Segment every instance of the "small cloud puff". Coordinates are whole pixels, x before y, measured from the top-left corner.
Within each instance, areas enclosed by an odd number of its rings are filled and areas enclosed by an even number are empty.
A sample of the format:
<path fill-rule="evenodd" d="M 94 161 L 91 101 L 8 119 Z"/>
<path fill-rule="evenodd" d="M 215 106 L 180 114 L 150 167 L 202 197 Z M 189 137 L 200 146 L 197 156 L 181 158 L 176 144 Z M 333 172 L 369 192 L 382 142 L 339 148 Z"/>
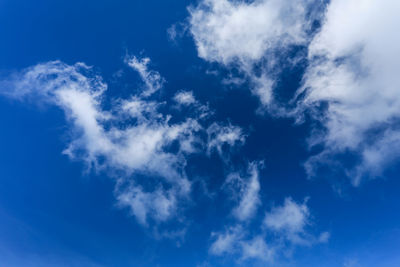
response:
<path fill-rule="evenodd" d="M 174 97 L 174 99 L 178 104 L 187 106 L 190 105 L 197 103 L 197 102 L 194 96 L 192 91 L 180 91 L 182 92 L 178 92 Z"/>

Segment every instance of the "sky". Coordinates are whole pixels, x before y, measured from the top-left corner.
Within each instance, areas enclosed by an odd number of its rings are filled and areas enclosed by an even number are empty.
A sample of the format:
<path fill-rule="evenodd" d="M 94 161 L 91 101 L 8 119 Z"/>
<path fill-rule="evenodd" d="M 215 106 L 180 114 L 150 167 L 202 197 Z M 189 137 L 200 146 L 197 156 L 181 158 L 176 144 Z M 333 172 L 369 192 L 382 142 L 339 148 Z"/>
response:
<path fill-rule="evenodd" d="M 0 266 L 325 266 L 362 267 L 375 266 L 394 267 L 400 265 L 399 159 L 400 153 L 400 61 L 398 33 L 400 2 L 393 0 L 179 0 L 170 1 L 150 0 L 56 0 L 0 0 Z"/>

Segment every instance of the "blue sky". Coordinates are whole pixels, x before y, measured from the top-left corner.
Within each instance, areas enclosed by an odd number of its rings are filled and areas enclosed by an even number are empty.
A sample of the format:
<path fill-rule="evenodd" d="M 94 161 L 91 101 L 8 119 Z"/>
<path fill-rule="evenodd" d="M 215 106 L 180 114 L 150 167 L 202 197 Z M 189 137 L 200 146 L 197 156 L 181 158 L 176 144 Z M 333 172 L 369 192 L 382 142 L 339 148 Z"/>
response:
<path fill-rule="evenodd" d="M 282 0 L 116 1 L 54 1 L 0 0 L 0 148 L 0 266 L 330 266 L 398 266 L 400 241 L 399 188 L 400 117 L 398 36 L 397 32 L 399 3 L 393 0 L 331 1 L 301 0 Z"/>

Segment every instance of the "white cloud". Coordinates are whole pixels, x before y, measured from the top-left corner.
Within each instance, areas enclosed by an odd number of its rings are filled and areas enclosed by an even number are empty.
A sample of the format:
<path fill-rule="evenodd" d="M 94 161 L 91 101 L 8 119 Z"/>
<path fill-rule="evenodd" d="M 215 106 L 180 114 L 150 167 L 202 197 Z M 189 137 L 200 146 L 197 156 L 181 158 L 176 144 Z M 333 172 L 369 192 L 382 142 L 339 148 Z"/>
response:
<path fill-rule="evenodd" d="M 216 256 L 234 257 L 237 261 L 242 262 L 253 260 L 260 261 L 264 263 L 267 262 L 271 263 L 275 261 L 280 248 L 274 244 L 270 245 L 267 244 L 265 235 L 261 233 L 256 235 L 253 237 L 249 237 L 249 232 L 242 225 L 238 224 L 225 230 L 224 232 L 214 233 L 211 235 L 214 240 L 209 250 L 209 254 Z"/>
<path fill-rule="evenodd" d="M 274 255 L 274 248 L 269 247 L 266 243 L 264 238 L 259 235 L 249 240 L 247 236 L 248 235 L 247 231 L 240 225 L 236 225 L 236 226 L 228 228 L 225 232 L 219 233 L 212 233 L 212 237 L 215 239 L 211 246 L 210 245 L 209 253 L 216 256 L 233 255 L 239 255 L 238 260 L 243 261 L 252 259 L 259 260 L 265 262 L 272 262 Z"/>
<path fill-rule="evenodd" d="M 207 150 L 209 154 L 215 150 L 223 157 L 225 153 L 224 146 L 232 148 L 236 145 L 240 145 L 244 144 L 246 137 L 241 128 L 236 126 L 230 125 L 223 125 L 220 123 L 213 122 L 207 129 L 208 142 L 207 143 Z"/>
<path fill-rule="evenodd" d="M 192 91 L 179 91 L 174 95 L 173 99 L 177 104 L 176 108 L 180 109 L 184 109 L 184 108 L 193 112 L 196 113 L 197 117 L 203 119 L 210 117 L 213 113 L 210 109 L 208 105 L 209 104 L 201 104 L 195 97 Z"/>
<path fill-rule="evenodd" d="M 260 102 L 263 106 L 266 106 L 270 104 L 273 100 L 273 92 L 274 82 L 271 78 L 264 74 L 260 77 L 254 77 L 254 88 L 252 89 L 252 93 L 258 97 Z"/>
<path fill-rule="evenodd" d="M 274 258 L 275 248 L 272 248 L 267 245 L 263 237 L 261 236 L 257 236 L 254 238 L 246 242 L 241 242 L 242 250 L 242 260 L 253 259 L 258 259 L 267 262 L 272 262 Z"/>
<path fill-rule="evenodd" d="M 158 120 L 164 117 L 158 113 L 158 109 L 163 103 L 152 101 L 144 100 L 136 96 L 134 96 L 127 100 L 121 100 L 119 104 L 122 112 L 120 115 L 125 116 L 127 115 L 137 120 L 141 123 L 151 120 Z"/>
<path fill-rule="evenodd" d="M 232 210 L 234 217 L 234 222 L 229 223 L 225 230 L 221 232 L 214 232 L 210 235 L 214 242 L 210 245 L 209 253 L 216 256 L 233 256 L 236 260 L 241 261 L 254 260 L 271 263 L 286 255 L 296 246 L 310 246 L 322 243 L 327 243 L 330 237 L 330 232 L 323 232 L 318 235 L 314 235 L 311 231 L 312 226 L 311 214 L 306 203 L 297 203 L 290 198 L 286 198 L 282 206 L 273 207 L 270 211 L 266 213 L 262 221 L 259 225 L 259 229 L 251 227 L 252 231 L 248 231 L 250 225 L 254 225 L 254 221 L 259 219 L 256 215 L 257 210 L 261 204 L 260 195 L 259 168 L 262 167 L 262 163 L 250 163 L 248 169 L 249 177 L 243 177 L 238 173 L 232 173 L 228 175 L 223 188 L 229 190 L 229 195 L 238 203 Z"/>
<path fill-rule="evenodd" d="M 242 239 L 244 235 L 243 230 L 241 226 L 237 226 L 229 228 L 224 232 L 226 233 L 212 233 L 211 236 L 215 238 L 215 240 L 210 247 L 209 251 L 211 254 L 220 256 L 224 254 L 230 254 L 235 253 L 237 249 L 238 241 Z"/>
<path fill-rule="evenodd" d="M 150 59 L 146 57 L 141 59 L 138 58 L 134 56 L 126 59 L 127 64 L 131 67 L 138 72 L 144 82 L 145 82 L 146 88 L 147 89 L 142 92 L 142 96 L 146 97 L 151 95 L 157 91 L 161 89 L 165 81 L 157 71 L 150 70 L 149 71 L 148 66 L 150 62 Z"/>
<path fill-rule="evenodd" d="M 304 204 L 298 204 L 289 198 L 286 198 L 283 206 L 274 208 L 271 212 L 267 213 L 265 217 L 265 225 L 269 228 L 275 231 L 287 231 L 291 233 L 295 233 L 302 232 L 307 223 L 309 212 L 308 207 Z"/>
<path fill-rule="evenodd" d="M 7 80 L 1 82 L 3 90 L 2 94 L 21 101 L 26 100 L 55 105 L 63 110 L 71 127 L 71 138 L 64 153 L 73 159 L 84 161 L 89 169 L 108 171 L 116 180 L 115 194 L 120 207 L 128 207 L 141 224 L 147 225 L 150 219 L 156 223 L 166 221 L 177 215 L 179 200 L 189 197 L 191 183 L 185 174 L 186 156 L 191 153 L 198 153 L 200 148 L 204 148 L 203 153 L 207 152 L 208 147 L 200 137 L 200 131 L 206 136 L 206 131 L 200 123 L 205 107 L 200 115 L 195 112 L 193 116 L 174 123 L 170 122 L 170 115 L 159 113 L 159 107 L 165 103 L 146 99 L 158 89 L 164 80 L 157 72 L 147 70 L 148 58 L 140 61 L 133 57 L 127 64 L 140 73 L 147 86 L 143 92 L 126 99 L 113 99 L 111 108 L 105 109 L 103 103 L 107 86 L 100 77 L 94 74 L 91 68 L 80 62 L 71 66 L 58 61 L 49 62 L 30 67 L 13 75 Z M 151 186 L 142 187 L 134 176 L 145 175 L 151 177 Z M 178 148 L 172 152 L 171 145 Z M 198 107 L 204 107 L 199 102 Z"/>
<path fill-rule="evenodd" d="M 358 260 L 356 259 L 346 259 L 344 263 L 343 262 L 343 267 L 361 267 L 361 266 Z"/>
<path fill-rule="evenodd" d="M 191 32 L 195 40 L 199 56 L 205 60 L 218 62 L 226 65 L 238 60 L 244 63 L 248 63 L 255 60 L 260 60 L 268 50 L 283 47 L 287 44 L 294 44 L 303 43 L 306 37 L 304 20 L 305 16 L 305 1 L 288 1 L 272 0 L 254 1 L 250 3 L 245 1 L 213 0 L 203 0 L 197 7 L 189 9 L 191 15 L 190 20 Z"/>
<path fill-rule="evenodd" d="M 329 233 L 325 232 L 323 233 L 317 238 L 308 233 L 306 228 L 310 225 L 310 212 L 305 202 L 301 204 L 295 202 L 290 198 L 286 198 L 283 205 L 278 207 L 274 207 L 271 211 L 266 213 L 265 217 L 264 222 L 265 227 L 270 231 L 277 233 L 285 238 L 293 244 L 300 245 L 309 245 L 320 242 L 323 243 L 327 242 L 329 238 Z"/>
<path fill-rule="evenodd" d="M 56 105 L 63 109 L 72 127 L 72 139 L 64 153 L 74 159 L 84 160 L 89 168 L 102 170 L 123 171 L 126 177 L 139 173 L 162 177 L 173 189 L 165 190 L 156 187 L 153 192 L 144 192 L 140 186 L 131 186 L 122 191 L 116 190 L 117 198 L 121 205 L 129 206 L 140 223 L 145 224 L 149 215 L 156 221 L 164 221 L 170 218 L 176 208 L 177 198 L 187 195 L 190 191 L 190 183 L 184 172 L 185 160 L 184 155 L 196 150 L 190 147 L 195 140 L 194 134 L 202 129 L 196 118 L 189 118 L 179 123 L 169 124 L 169 117 L 158 113 L 158 103 L 145 100 L 139 97 L 135 96 L 128 100 L 116 100 L 116 104 L 110 110 L 105 110 L 102 105 L 103 94 L 107 87 L 98 76 L 89 76 L 90 68 L 83 64 L 78 64 L 70 66 L 58 61 L 54 61 L 34 66 L 14 75 L 12 79 L 5 82 L 10 88 L 5 92 L 10 96 L 18 99 L 31 98 Z M 177 142 L 180 146 L 178 153 L 167 152 L 167 148 L 173 142 Z M 122 125 L 127 120 L 134 120 L 132 124 Z M 146 96 L 150 92 L 146 89 Z"/>
<path fill-rule="evenodd" d="M 179 39 L 183 37 L 187 30 L 187 24 L 183 23 L 174 23 L 176 24 L 172 24 L 167 30 L 167 34 L 168 38 L 172 43 L 176 44 Z"/>
<path fill-rule="evenodd" d="M 275 232 L 279 232 L 284 234 L 289 240 L 295 243 L 303 241 L 298 235 L 303 232 L 305 227 L 309 223 L 308 221 L 310 214 L 308 208 L 305 204 L 298 204 L 293 201 L 289 198 L 286 198 L 283 206 L 274 208 L 269 212 L 265 216 L 264 223 L 267 228 Z"/>
<path fill-rule="evenodd" d="M 312 13 L 310 11 L 315 1 L 307 0 L 269 0 L 247 1 L 213 0 L 202 0 L 198 6 L 189 8 L 190 14 L 189 22 L 192 35 L 196 44 L 199 57 L 210 62 L 217 62 L 227 67 L 236 66 L 249 79 L 252 93 L 258 97 L 263 106 L 270 107 L 273 100 L 273 92 L 275 77 L 274 70 L 278 64 L 277 55 L 284 55 L 287 49 L 295 45 L 306 45 L 308 40 L 306 32 L 310 29 Z M 229 79 L 224 78 L 224 83 L 237 83 L 237 76 Z M 261 69 L 261 73 L 255 69 Z"/>
<path fill-rule="evenodd" d="M 261 203 L 259 195 L 260 188 L 258 164 L 252 162 L 248 169 L 249 177 L 245 178 L 241 177 L 238 174 L 233 176 L 228 177 L 228 183 L 232 181 L 233 178 L 239 180 L 239 183 L 243 184 L 240 189 L 239 196 L 240 200 L 238 206 L 234 208 L 233 213 L 236 218 L 241 221 L 246 221 L 252 218 L 255 214 L 258 207 Z"/>
<path fill-rule="evenodd" d="M 178 25 L 174 24 L 172 25 L 167 29 L 167 33 L 169 40 L 173 41 L 174 42 L 175 42 L 178 35 L 177 26 Z"/>
<path fill-rule="evenodd" d="M 117 197 L 118 203 L 121 207 L 128 207 L 132 213 L 142 225 L 147 225 L 148 217 L 149 215 L 158 222 L 166 221 L 175 215 L 177 203 L 176 202 L 176 194 L 173 190 L 167 191 L 159 189 L 153 192 L 146 192 L 139 186 L 134 186 L 132 185 L 123 191 L 118 193 Z"/>
<path fill-rule="evenodd" d="M 254 1 L 202 0 L 197 6 L 189 8 L 190 13 L 189 26 L 200 57 L 209 62 L 216 62 L 228 68 L 235 67 L 241 71 L 241 81 L 248 80 L 251 92 L 259 98 L 261 104 L 274 115 L 290 116 L 297 112 L 301 116 L 306 112 L 311 112 L 312 117 L 320 123 L 314 130 L 310 140 L 310 146 L 322 144 L 324 148 L 323 152 L 310 158 L 305 165 L 309 176 L 316 175 L 320 166 L 325 164 L 339 166 L 351 178 L 354 185 L 358 185 L 363 177 L 373 177 L 382 175 L 385 167 L 399 157 L 400 145 L 400 132 L 398 127 L 400 104 L 399 90 L 400 80 L 397 70 L 400 66 L 397 48 L 400 44 L 400 39 L 396 27 L 400 22 L 396 12 L 400 4 L 390 0 L 365 0 L 357 1 L 333 0 L 326 4 L 322 1 L 292 1 L 262 0 Z M 309 48 L 309 65 L 303 78 L 304 85 L 298 91 L 297 97 L 293 103 L 297 102 L 298 108 L 295 112 L 276 100 L 274 91 L 282 64 L 294 65 L 297 60 L 286 55 L 288 48 L 298 45 Z M 321 27 L 315 36 L 310 34 L 312 22 L 316 19 L 320 20 Z M 336 160 L 335 158 L 350 155 L 356 164 Z M 239 77 L 229 77 L 224 79 L 224 83 L 235 82 Z M 322 12 L 322 7 L 327 9 Z"/>
<path fill-rule="evenodd" d="M 187 106 L 190 105 L 197 103 L 197 102 L 194 96 L 192 91 L 180 91 L 182 92 L 178 92 L 174 97 L 174 99 L 178 104 Z"/>
<path fill-rule="evenodd" d="M 268 261 L 272 260 L 272 250 L 266 244 L 262 236 L 257 236 L 250 240 L 248 231 L 246 231 L 246 224 L 251 222 L 255 215 L 257 210 L 261 203 L 259 195 L 260 188 L 259 175 L 259 171 L 258 169 L 263 163 L 250 163 L 247 170 L 248 177 L 243 177 L 238 173 L 233 173 L 229 174 L 223 187 L 229 189 L 229 193 L 234 200 L 239 203 L 233 208 L 232 213 L 237 223 L 227 228 L 224 232 L 212 233 L 211 236 L 214 240 L 209 250 L 209 253 L 218 256 L 223 256 L 228 254 L 233 255 L 239 255 L 239 259 L 242 260 L 255 259 L 263 261 Z"/>
<path fill-rule="evenodd" d="M 310 175 L 315 174 L 320 163 L 332 163 L 335 155 L 351 153 L 359 156 L 359 163 L 355 165 L 346 167 L 346 172 L 352 179 L 354 185 L 358 185 L 362 177 L 368 176 L 373 177 L 381 174 L 386 165 L 399 156 L 400 140 L 400 132 L 397 125 L 400 117 L 400 97 L 399 93 L 400 83 L 400 77 L 397 72 L 400 67 L 400 60 L 398 50 L 400 43 L 397 27 L 400 21 L 397 11 L 400 7 L 400 2 L 386 0 L 382 1 L 366 0 L 358 1 L 332 0 L 329 5 L 320 31 L 311 43 L 309 49 L 310 66 L 307 71 L 304 78 L 304 87 L 299 91 L 305 93 L 300 105 L 302 109 L 308 109 L 313 110 L 314 118 L 318 119 L 327 131 L 312 136 L 311 145 L 321 143 L 325 145 L 325 150 L 320 154 L 310 159 L 306 166 Z M 327 103 L 326 111 L 321 113 L 321 103 Z"/>

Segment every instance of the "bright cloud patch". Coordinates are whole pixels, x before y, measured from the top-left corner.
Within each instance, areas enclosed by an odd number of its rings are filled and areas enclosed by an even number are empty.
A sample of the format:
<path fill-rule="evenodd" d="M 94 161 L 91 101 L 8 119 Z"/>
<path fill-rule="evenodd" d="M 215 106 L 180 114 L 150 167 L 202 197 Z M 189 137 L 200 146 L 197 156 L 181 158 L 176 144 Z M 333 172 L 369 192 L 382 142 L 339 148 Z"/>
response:
<path fill-rule="evenodd" d="M 367 0 L 358 2 L 338 0 L 332 0 L 327 9 L 325 19 L 319 32 L 310 45 L 309 50 L 310 65 L 304 77 L 304 88 L 305 96 L 301 104 L 308 109 L 314 109 L 315 118 L 319 120 L 326 130 L 324 133 L 317 133 L 311 140 L 312 144 L 323 143 L 326 149 L 320 154 L 310 159 L 306 165 L 310 175 L 314 174 L 319 164 L 332 162 L 334 154 L 356 153 L 359 157 L 355 166 L 345 166 L 346 171 L 355 185 L 359 184 L 361 177 L 381 175 L 384 168 L 391 161 L 399 156 L 400 140 L 400 132 L 398 126 L 398 121 L 400 117 L 400 79 L 397 71 L 400 66 L 400 59 L 397 51 L 400 44 L 400 39 L 397 33 L 397 26 L 400 22 L 396 12 L 400 9 L 400 4 L 396 1 L 377 1 Z M 321 103 L 327 103 L 326 113 L 319 112 Z"/>
<path fill-rule="evenodd" d="M 149 70 L 148 67 L 150 60 L 149 58 L 145 58 L 139 59 L 137 57 L 133 56 L 133 57 L 127 59 L 127 64 L 131 67 L 138 72 L 142 79 L 145 83 L 146 84 L 146 88 L 142 93 L 143 96 L 149 96 L 157 91 L 162 88 L 163 85 L 165 81 L 157 71 Z"/>
<path fill-rule="evenodd" d="M 196 103 L 197 102 L 194 97 L 193 94 L 193 92 L 189 91 L 184 91 L 177 93 L 174 97 L 174 99 L 178 104 L 183 105 L 191 105 Z"/>
<path fill-rule="evenodd" d="M 251 163 L 247 171 L 249 176 L 250 177 L 244 177 L 238 173 L 234 173 L 230 174 L 227 178 L 226 185 L 230 188 L 233 193 L 237 195 L 238 205 L 233 209 L 233 214 L 238 220 L 242 221 L 246 221 L 250 219 L 254 216 L 256 212 L 258 207 L 261 203 L 259 195 L 260 191 L 259 170 L 258 170 L 260 163 Z"/>
<path fill-rule="evenodd" d="M 304 1 L 283 1 L 275 0 L 255 1 L 250 3 L 243 1 L 213 0 L 206 0 L 201 2 L 198 7 L 190 9 L 191 16 L 190 20 L 191 30 L 197 45 L 199 56 L 207 60 L 228 64 L 236 60 L 247 62 L 261 59 L 268 50 L 289 44 L 304 42 L 305 38 L 303 19 L 305 15 Z"/>
<path fill-rule="evenodd" d="M 288 250 L 298 246 L 309 246 L 321 243 L 327 242 L 329 238 L 329 232 L 322 233 L 316 237 L 312 232 L 311 212 L 305 202 L 301 204 L 294 201 L 290 198 L 286 198 L 282 206 L 273 207 L 270 211 L 265 213 L 265 215 L 261 221 L 259 219 L 259 209 L 262 204 L 261 199 L 261 187 L 259 179 L 259 174 L 260 170 L 263 166 L 262 162 L 254 162 L 249 164 L 246 172 L 247 176 L 236 172 L 229 174 L 223 187 L 231 197 L 235 204 L 232 209 L 232 213 L 234 220 L 227 224 L 223 231 L 211 233 L 212 244 L 210 245 L 209 252 L 212 255 L 224 257 L 228 255 L 233 256 L 239 262 L 251 261 L 272 262 L 279 260 Z M 248 227 L 258 221 L 258 227 Z"/>
<path fill-rule="evenodd" d="M 309 246 L 327 242 L 330 234 L 326 231 L 317 236 L 313 235 L 310 230 L 311 223 L 310 219 L 311 215 L 306 203 L 300 204 L 295 202 L 291 199 L 287 198 L 282 206 L 274 207 L 271 211 L 267 212 L 262 223 L 260 224 L 258 232 L 254 232 L 250 233 L 246 227 L 252 218 L 248 215 L 244 224 L 242 216 L 236 216 L 237 222 L 232 226 L 227 227 L 226 231 L 220 232 L 214 232 L 211 236 L 214 241 L 210 246 L 209 253 L 216 256 L 234 255 L 239 262 L 253 260 L 272 263 L 276 261 L 281 257 L 285 255 L 286 251 L 297 246 Z M 234 214 L 242 205 L 244 199 L 249 198 L 246 196 L 240 200 L 239 206 L 234 209 Z M 244 208 L 243 214 L 248 214 Z M 254 212 L 257 207 L 253 204 Z M 259 201 L 253 201 L 256 205 Z"/>
<path fill-rule="evenodd" d="M 290 243 L 300 245 L 310 245 L 314 243 L 322 242 L 326 242 L 330 236 L 327 232 L 323 233 L 317 238 L 311 235 L 306 232 L 306 228 L 310 223 L 310 212 L 308 208 L 305 203 L 301 204 L 296 203 L 291 198 L 286 198 L 283 206 L 273 208 L 270 212 L 267 212 L 265 216 L 264 223 L 265 227 L 271 231 L 285 237 Z"/>
<path fill-rule="evenodd" d="M 209 147 L 200 137 L 199 133 L 207 133 L 206 129 L 201 125 L 205 107 L 198 105 L 202 110 L 192 117 L 188 117 L 179 122 L 169 123 L 170 116 L 160 113 L 158 109 L 162 102 L 147 99 L 150 95 L 161 88 L 163 79 L 158 73 L 147 69 L 148 59 L 138 59 L 134 57 L 127 60 L 129 66 L 138 71 L 146 86 L 142 93 L 126 99 L 115 99 L 111 108 L 105 109 L 103 103 L 107 86 L 100 77 L 93 74 L 92 69 L 81 62 L 71 66 L 58 61 L 39 64 L 14 75 L 2 83 L 3 93 L 14 99 L 27 100 L 55 105 L 62 109 L 71 125 L 72 138 L 64 152 L 71 158 L 83 160 L 89 168 L 108 171 L 116 178 L 116 197 L 121 207 L 127 207 L 142 225 L 147 225 L 150 219 L 156 222 L 164 222 L 176 215 L 179 199 L 189 197 L 191 183 L 185 172 L 187 154 L 200 152 L 200 148 L 205 154 Z M 148 175 L 152 185 L 146 188 L 140 185 L 140 181 L 134 178 L 138 175 Z M 197 102 L 192 95 L 190 97 L 181 95 L 180 100 L 184 102 L 192 101 Z M 208 140 L 217 146 L 226 141 L 212 138 Z M 227 145 L 236 145 L 233 136 Z M 225 131 L 223 127 L 214 126 L 217 131 Z M 172 145 L 178 145 L 176 150 L 172 152 Z"/>
<path fill-rule="evenodd" d="M 304 45 L 307 40 L 306 32 L 310 27 L 307 13 L 310 18 L 309 6 L 312 1 L 286 1 L 272 0 L 252 1 L 204 0 L 196 7 L 189 8 L 190 14 L 190 29 L 197 47 L 198 55 L 207 61 L 220 63 L 227 67 L 232 66 L 238 67 L 250 81 L 253 94 L 259 97 L 261 104 L 269 106 L 273 100 L 274 77 L 277 61 L 277 55 L 284 55 L 287 48 L 296 45 Z M 262 74 L 258 69 L 262 68 Z M 237 81 L 233 76 L 232 80 Z"/>
<path fill-rule="evenodd" d="M 238 127 L 231 125 L 224 125 L 213 122 L 207 129 L 208 142 L 207 143 L 207 150 L 209 154 L 213 151 L 217 151 L 222 157 L 227 157 L 230 151 L 226 148 L 231 148 L 237 145 L 243 144 L 245 140 L 245 136 L 242 129 Z"/>
<path fill-rule="evenodd" d="M 141 187 L 130 187 L 126 190 L 119 193 L 117 199 L 119 203 L 122 207 L 129 207 L 132 213 L 142 225 L 146 225 L 148 220 L 146 219 L 150 216 L 156 220 L 162 222 L 168 220 L 171 216 L 175 215 L 177 202 L 176 197 L 174 190 L 170 191 L 157 190 L 154 192 L 149 193 L 144 191 Z"/>

